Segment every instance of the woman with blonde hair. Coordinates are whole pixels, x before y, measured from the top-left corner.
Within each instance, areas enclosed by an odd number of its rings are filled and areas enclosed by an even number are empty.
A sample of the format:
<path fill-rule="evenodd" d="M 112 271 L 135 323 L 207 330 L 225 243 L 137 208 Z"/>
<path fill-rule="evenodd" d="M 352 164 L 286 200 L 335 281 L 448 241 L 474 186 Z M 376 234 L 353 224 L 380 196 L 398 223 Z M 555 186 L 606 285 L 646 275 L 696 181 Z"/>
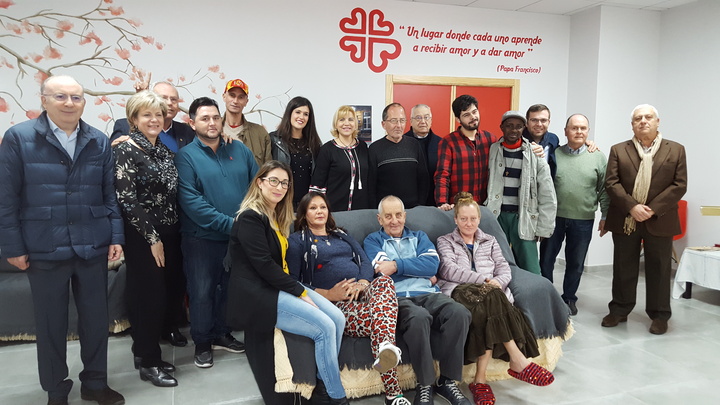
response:
<path fill-rule="evenodd" d="M 327 194 L 329 204 L 333 211 L 346 211 L 371 208 L 368 187 L 369 159 L 368 148 L 365 142 L 357 140 L 358 124 L 354 109 L 349 106 L 341 106 L 335 113 L 333 117 L 333 127 L 331 131 L 334 139 L 326 143 L 320 148 L 311 182 L 310 190 Z"/>
<path fill-rule="evenodd" d="M 159 343 L 166 313 L 166 297 L 173 273 L 182 272 L 177 200 L 178 175 L 173 161 L 174 155 L 162 142 L 159 137 L 167 110 L 166 102 L 157 94 L 146 90 L 133 95 L 126 104 L 126 114 L 131 127 L 130 139 L 115 146 L 115 165 L 116 191 L 125 225 L 125 260 L 127 268 L 127 286 L 125 292 L 131 329 L 135 365 L 139 370 L 140 378 L 160 387 L 177 386 L 177 380 L 168 373 L 175 371 L 173 364 L 162 361 Z"/>
<path fill-rule="evenodd" d="M 231 232 L 229 251 L 232 264 L 228 293 L 228 324 L 244 328 L 247 358 L 265 402 L 275 404 L 282 403 L 283 396 L 274 392 L 274 376 L 273 332 L 274 328 L 311 338 L 315 341 L 315 358 L 319 376 L 322 382 L 317 385 L 326 388 L 327 404 L 348 404 L 340 378 L 338 358 L 345 320 L 341 311 L 329 301 L 314 291 L 306 288 L 290 276 L 286 259 L 290 226 L 294 218 L 292 206 L 293 194 L 291 169 L 288 164 L 273 160 L 265 163 L 256 174 L 241 205 Z"/>
<path fill-rule="evenodd" d="M 536 338 L 527 319 L 519 309 L 512 305 L 513 297 L 508 287 L 511 280 L 511 270 L 496 239 L 479 229 L 481 215 L 479 206 L 470 193 L 460 192 L 454 198 L 454 208 L 456 228 L 452 233 L 439 237 L 437 241 L 437 249 L 441 262 L 438 274 L 438 285 L 444 293 L 471 310 L 472 318 L 465 349 L 466 363 L 476 362 L 476 373 L 473 383 L 469 384 L 476 405 L 490 405 L 495 403 L 495 397 L 486 380 L 486 370 L 491 357 L 510 362 L 508 372 L 513 377 L 534 385 L 547 386 L 555 380 L 551 372 L 528 360 L 539 355 Z"/>

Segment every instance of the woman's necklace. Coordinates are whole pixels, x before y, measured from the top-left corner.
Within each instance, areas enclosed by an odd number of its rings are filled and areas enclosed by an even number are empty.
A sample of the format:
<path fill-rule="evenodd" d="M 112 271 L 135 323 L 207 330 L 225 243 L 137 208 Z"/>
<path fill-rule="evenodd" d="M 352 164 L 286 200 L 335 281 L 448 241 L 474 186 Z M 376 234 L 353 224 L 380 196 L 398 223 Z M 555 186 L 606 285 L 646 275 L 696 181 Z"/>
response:
<path fill-rule="evenodd" d="M 344 140 L 342 140 L 342 136 L 338 136 L 338 137 L 336 140 L 337 143 L 341 146 L 345 148 L 347 148 L 353 145 L 355 140 L 356 139 L 351 138 L 347 144 L 346 144 Z"/>
<path fill-rule="evenodd" d="M 317 234 L 311 229 L 310 231 L 313 237 L 313 241 L 314 243 L 318 243 L 319 241 L 323 241 L 329 246 L 331 246 L 330 239 L 330 235 L 327 234 L 323 235 Z"/>

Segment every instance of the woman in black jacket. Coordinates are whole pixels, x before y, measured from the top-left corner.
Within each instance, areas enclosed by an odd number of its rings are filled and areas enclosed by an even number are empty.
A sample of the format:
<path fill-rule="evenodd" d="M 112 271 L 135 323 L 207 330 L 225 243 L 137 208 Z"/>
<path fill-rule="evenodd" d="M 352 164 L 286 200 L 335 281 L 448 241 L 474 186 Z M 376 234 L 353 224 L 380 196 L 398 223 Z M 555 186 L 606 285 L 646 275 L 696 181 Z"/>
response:
<path fill-rule="evenodd" d="M 246 351 L 250 365 L 264 400 L 268 404 L 284 403 L 285 397 L 274 392 L 273 387 L 275 380 L 273 369 L 274 362 L 273 333 L 274 328 L 315 339 L 315 356 L 318 372 L 327 390 L 328 404 L 348 404 L 340 379 L 338 357 L 345 321 L 343 313 L 329 301 L 292 278 L 285 260 L 290 225 L 293 221 L 291 171 L 287 164 L 272 160 L 265 163 L 255 176 L 242 203 L 231 232 L 229 251 L 232 262 L 228 296 L 228 325 L 242 327 L 245 331 Z"/>
<path fill-rule="evenodd" d="M 312 173 L 315 166 L 315 161 L 322 143 L 317 132 L 313 106 L 307 98 L 298 96 L 290 100 L 277 130 L 270 133 L 272 152 L 272 158 L 290 165 L 292 172 L 294 195 L 292 207 L 296 208 L 300 200 L 308 191 L 310 186 Z"/>

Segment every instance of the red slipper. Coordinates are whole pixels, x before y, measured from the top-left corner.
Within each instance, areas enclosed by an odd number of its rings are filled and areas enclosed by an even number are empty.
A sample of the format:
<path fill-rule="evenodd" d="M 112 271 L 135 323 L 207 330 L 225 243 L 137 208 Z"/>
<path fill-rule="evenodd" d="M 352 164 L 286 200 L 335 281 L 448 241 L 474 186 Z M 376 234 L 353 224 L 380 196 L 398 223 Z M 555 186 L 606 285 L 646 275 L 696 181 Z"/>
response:
<path fill-rule="evenodd" d="M 473 398 L 475 405 L 491 405 L 495 404 L 495 397 L 493 392 L 491 388 L 488 384 L 480 383 L 470 383 L 468 386 L 473 395 Z"/>
<path fill-rule="evenodd" d="M 550 384 L 554 381 L 554 377 L 551 372 L 535 363 L 531 362 L 528 366 L 519 373 L 512 370 L 513 369 L 508 369 L 508 374 L 515 378 L 533 385 L 540 386 L 546 386 Z"/>

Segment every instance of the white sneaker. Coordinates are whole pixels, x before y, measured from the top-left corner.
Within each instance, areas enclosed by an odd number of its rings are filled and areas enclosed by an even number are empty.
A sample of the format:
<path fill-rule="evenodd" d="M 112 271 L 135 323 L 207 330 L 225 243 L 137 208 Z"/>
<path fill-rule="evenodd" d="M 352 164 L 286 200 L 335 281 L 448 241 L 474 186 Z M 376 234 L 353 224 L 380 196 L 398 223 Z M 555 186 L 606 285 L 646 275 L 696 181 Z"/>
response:
<path fill-rule="evenodd" d="M 397 366 L 401 359 L 401 350 L 397 346 L 387 341 L 380 343 L 378 350 L 378 356 L 373 365 L 373 368 L 376 369 L 379 373 L 383 373 Z"/>

